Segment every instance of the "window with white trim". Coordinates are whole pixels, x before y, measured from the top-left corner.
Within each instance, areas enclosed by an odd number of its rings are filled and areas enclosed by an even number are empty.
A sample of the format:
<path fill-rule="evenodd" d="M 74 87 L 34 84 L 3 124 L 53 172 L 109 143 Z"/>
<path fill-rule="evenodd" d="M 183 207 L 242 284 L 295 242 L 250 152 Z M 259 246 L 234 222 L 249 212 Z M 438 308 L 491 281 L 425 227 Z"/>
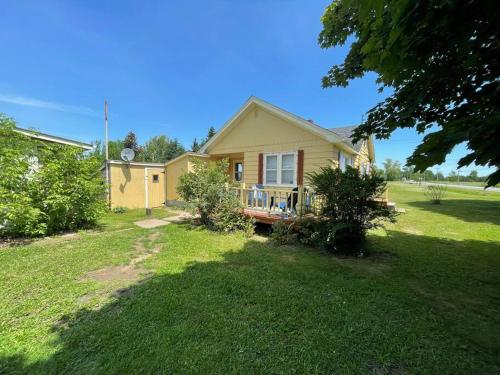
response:
<path fill-rule="evenodd" d="M 350 156 L 340 151 L 338 153 L 338 162 L 339 168 L 343 171 L 345 171 L 347 165 L 352 166 L 353 166 L 353 160 L 352 156 Z"/>
<path fill-rule="evenodd" d="M 295 186 L 297 177 L 297 152 L 289 152 L 287 153 L 282 153 L 264 154 L 264 185 L 272 185 Z"/>

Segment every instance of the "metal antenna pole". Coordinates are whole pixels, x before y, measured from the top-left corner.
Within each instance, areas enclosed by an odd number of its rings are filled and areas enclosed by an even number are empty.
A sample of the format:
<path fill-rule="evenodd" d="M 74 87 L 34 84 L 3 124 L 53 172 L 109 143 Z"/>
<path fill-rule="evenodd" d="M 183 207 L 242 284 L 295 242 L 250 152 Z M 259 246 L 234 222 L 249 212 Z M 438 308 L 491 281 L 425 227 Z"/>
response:
<path fill-rule="evenodd" d="M 110 184 L 109 157 L 108 142 L 109 144 L 108 135 L 108 107 L 107 100 L 105 100 L 104 105 L 104 114 L 105 136 L 105 163 L 106 179 L 108 202 L 109 206 L 111 206 L 110 188 Z"/>
<path fill-rule="evenodd" d="M 108 137 L 108 105 L 106 99 L 104 105 L 105 133 L 105 154 L 106 162 L 109 158 L 108 143 L 109 142 Z"/>

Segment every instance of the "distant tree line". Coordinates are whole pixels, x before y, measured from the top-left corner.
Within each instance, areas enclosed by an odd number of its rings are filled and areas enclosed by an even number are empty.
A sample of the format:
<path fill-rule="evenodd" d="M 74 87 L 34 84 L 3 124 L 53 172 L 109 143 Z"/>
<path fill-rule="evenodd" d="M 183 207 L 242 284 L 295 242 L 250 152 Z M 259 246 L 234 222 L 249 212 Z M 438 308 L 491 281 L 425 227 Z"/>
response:
<path fill-rule="evenodd" d="M 143 144 L 139 144 L 138 139 L 134 132 L 129 132 L 124 139 L 111 140 L 108 144 L 109 159 L 114 160 L 121 160 L 120 153 L 125 148 L 129 148 L 135 151 L 135 156 L 134 161 L 163 163 L 173 159 L 181 155 L 187 151 L 177 138 L 172 139 L 164 135 L 154 136 Z M 197 153 L 203 146 L 216 132 L 214 127 L 210 127 L 208 131 L 207 136 L 199 141 L 195 137 L 190 150 Z M 99 140 L 94 142 L 95 150 L 91 153 L 103 162 L 105 159 L 105 146 L 103 142 Z"/>
<path fill-rule="evenodd" d="M 430 170 L 426 170 L 423 172 L 416 172 L 413 166 L 402 165 L 399 161 L 390 159 L 389 158 L 384 160 L 382 169 L 378 169 L 379 173 L 382 174 L 387 181 L 397 181 L 405 179 L 407 180 L 422 181 L 435 181 L 437 180 L 442 181 L 465 182 L 485 182 L 488 176 L 479 176 L 477 171 L 473 170 L 467 174 L 460 174 L 456 171 L 452 171 L 446 176 L 440 172 L 434 173 Z"/>

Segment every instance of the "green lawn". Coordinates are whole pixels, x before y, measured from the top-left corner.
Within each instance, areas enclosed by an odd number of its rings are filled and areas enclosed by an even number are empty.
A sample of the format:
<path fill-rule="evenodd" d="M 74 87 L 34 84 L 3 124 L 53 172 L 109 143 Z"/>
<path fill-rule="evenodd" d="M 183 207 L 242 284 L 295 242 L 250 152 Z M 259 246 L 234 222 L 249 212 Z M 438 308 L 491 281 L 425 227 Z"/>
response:
<path fill-rule="evenodd" d="M 274 247 L 261 237 L 247 239 L 240 235 L 221 235 L 179 224 L 148 230 L 135 227 L 132 222 L 142 217 L 142 211 L 107 215 L 100 230 L 41 240 L 20 246 L 0 248 L 0 373 L 196 373 L 365 373 L 386 374 L 417 373 L 462 373 L 481 374 L 500 373 L 500 194 L 449 189 L 445 201 L 439 206 L 429 204 L 418 186 L 396 185 L 390 187 L 390 197 L 406 210 L 396 224 L 370 234 L 369 245 L 373 255 L 364 259 L 337 258 L 308 248 Z M 141 275 L 94 280 L 90 271 L 117 269 L 133 260 L 144 259 L 126 269 L 145 272 Z M 167 212 L 157 209 L 154 216 L 165 217 Z"/>

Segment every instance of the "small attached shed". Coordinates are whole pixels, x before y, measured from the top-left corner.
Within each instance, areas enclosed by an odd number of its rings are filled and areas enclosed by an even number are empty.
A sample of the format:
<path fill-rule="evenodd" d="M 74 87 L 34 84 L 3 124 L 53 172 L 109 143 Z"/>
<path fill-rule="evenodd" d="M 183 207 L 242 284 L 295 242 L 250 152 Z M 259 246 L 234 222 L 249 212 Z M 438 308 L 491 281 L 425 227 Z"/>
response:
<path fill-rule="evenodd" d="M 166 178 L 166 205 L 174 205 L 180 203 L 181 200 L 177 192 L 177 188 L 180 176 L 185 173 L 193 170 L 193 160 L 197 159 L 208 160 L 210 159 L 210 155 L 194 153 L 195 152 L 189 152 L 169 161 L 165 164 Z"/>
<path fill-rule="evenodd" d="M 112 160 L 108 161 L 109 173 L 109 196 L 111 208 L 119 207 L 136 208 L 145 208 L 146 204 L 150 208 L 160 207 L 164 205 L 166 200 L 166 180 L 165 165 L 161 163 L 128 162 Z M 103 176 L 106 170 L 103 166 Z"/>

